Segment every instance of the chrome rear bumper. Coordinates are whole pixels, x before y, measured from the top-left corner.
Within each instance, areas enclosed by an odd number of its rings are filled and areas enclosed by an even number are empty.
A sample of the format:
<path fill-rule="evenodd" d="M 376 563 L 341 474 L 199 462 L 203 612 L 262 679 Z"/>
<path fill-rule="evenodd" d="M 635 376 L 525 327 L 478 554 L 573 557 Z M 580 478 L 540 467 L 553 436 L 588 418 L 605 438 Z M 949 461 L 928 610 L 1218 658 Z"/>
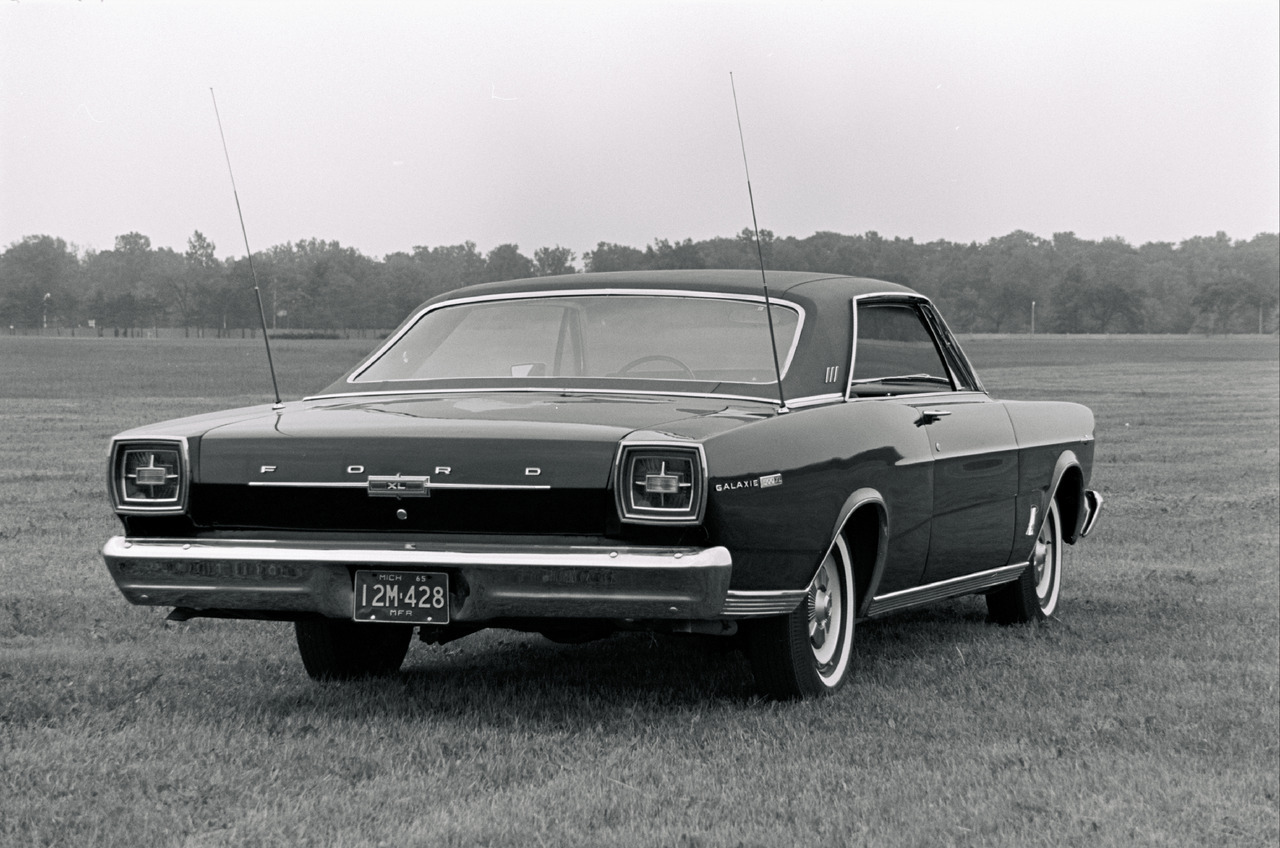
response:
<path fill-rule="evenodd" d="M 532 550 L 497 546 L 445 546 L 416 543 L 364 543 L 343 545 L 297 542 L 112 537 L 101 551 L 113 578 L 126 599 L 135 604 L 245 613 L 245 617 L 285 617 L 309 614 L 348 619 L 353 613 L 353 571 L 369 567 L 449 572 L 452 621 L 479 622 L 509 617 L 641 619 L 710 619 L 720 616 L 728 594 L 733 559 L 726 548 L 547 547 Z"/>

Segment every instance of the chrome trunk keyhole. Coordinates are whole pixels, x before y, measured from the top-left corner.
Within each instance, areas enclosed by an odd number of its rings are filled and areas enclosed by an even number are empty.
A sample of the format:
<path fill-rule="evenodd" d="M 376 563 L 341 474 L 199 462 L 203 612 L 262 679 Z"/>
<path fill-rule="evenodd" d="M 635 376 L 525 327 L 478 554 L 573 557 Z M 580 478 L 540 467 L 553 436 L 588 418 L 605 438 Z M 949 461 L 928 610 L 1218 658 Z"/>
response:
<path fill-rule="evenodd" d="M 407 515 L 407 511 L 402 508 L 396 510 L 396 517 L 400 520 L 406 520 L 408 516 Z"/>

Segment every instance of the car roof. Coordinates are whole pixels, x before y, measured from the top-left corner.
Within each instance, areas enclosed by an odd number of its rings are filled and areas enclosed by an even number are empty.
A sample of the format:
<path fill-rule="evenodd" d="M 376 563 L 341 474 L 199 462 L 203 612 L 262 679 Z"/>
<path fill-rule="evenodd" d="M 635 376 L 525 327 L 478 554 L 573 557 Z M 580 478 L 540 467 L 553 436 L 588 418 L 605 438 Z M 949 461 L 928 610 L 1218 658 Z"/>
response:
<path fill-rule="evenodd" d="M 615 289 L 697 291 L 724 294 L 759 295 L 762 291 L 760 270 L 738 269 L 680 270 L 600 272 L 537 277 L 479 284 L 450 291 L 433 298 L 422 305 L 464 298 L 531 292 Z M 816 304 L 833 297 L 843 300 L 861 295 L 890 292 L 917 294 L 911 288 L 877 279 L 817 272 L 767 271 L 765 275 L 771 295 L 793 295 L 813 300 Z"/>
<path fill-rule="evenodd" d="M 806 318 L 784 383 L 788 399 L 834 399 L 843 397 L 839 375 L 849 368 L 852 325 L 849 311 L 854 298 L 882 293 L 918 297 L 922 296 L 905 286 L 877 279 L 817 272 L 769 271 L 766 275 L 771 297 L 797 306 Z M 452 290 L 430 299 L 411 313 L 384 346 L 327 389 L 324 396 L 353 393 L 404 391 L 404 383 L 364 384 L 356 392 L 347 380 L 392 345 L 397 337 L 431 308 L 452 303 L 529 294 L 534 296 L 578 292 L 615 295 L 630 293 L 680 292 L 759 298 L 762 293 L 760 270 L 696 270 L 631 271 L 575 274 L 528 278 L 480 284 Z"/>

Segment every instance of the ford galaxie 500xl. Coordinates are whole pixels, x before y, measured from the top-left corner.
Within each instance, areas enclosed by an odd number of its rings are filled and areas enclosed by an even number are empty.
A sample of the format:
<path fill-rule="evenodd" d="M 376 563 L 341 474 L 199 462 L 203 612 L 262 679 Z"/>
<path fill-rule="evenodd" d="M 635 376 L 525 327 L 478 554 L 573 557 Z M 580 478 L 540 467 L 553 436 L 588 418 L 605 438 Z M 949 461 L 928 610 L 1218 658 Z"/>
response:
<path fill-rule="evenodd" d="M 766 293 L 759 271 L 676 271 L 569 275 L 478 285 L 430 299 L 352 371 L 312 398 L 164 422 L 118 434 L 110 447 L 108 488 L 125 533 L 106 542 L 103 556 L 121 592 L 134 604 L 172 606 L 174 619 L 206 616 L 293 621 L 303 665 L 317 679 L 391 673 L 400 668 L 413 634 L 437 644 L 491 627 L 519 629 L 570 642 L 633 629 L 740 636 L 760 688 L 781 698 L 834 692 L 848 677 L 856 621 L 952 596 L 984 592 L 991 619 L 1004 623 L 1045 619 L 1058 606 L 1064 547 L 1089 533 L 1102 500 L 1088 488 L 1094 451 L 1092 413 L 1078 404 L 993 400 L 930 300 L 898 284 L 825 274 L 769 273 Z"/>

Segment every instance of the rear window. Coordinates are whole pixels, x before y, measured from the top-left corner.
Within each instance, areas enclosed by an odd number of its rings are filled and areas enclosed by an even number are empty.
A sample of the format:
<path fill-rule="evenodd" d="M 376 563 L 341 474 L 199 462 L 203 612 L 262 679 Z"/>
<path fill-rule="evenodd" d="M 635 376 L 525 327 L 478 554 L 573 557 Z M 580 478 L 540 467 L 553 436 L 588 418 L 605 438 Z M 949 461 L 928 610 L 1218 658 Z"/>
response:
<path fill-rule="evenodd" d="M 450 379 L 521 378 L 544 380 L 560 377 L 758 383 L 776 383 L 765 306 L 756 300 L 662 295 L 573 295 L 505 299 L 444 305 L 427 312 L 401 334 L 368 366 L 353 377 L 353 382 Z M 784 376 L 800 330 L 803 317 L 798 307 L 773 300 L 772 316 Z"/>

